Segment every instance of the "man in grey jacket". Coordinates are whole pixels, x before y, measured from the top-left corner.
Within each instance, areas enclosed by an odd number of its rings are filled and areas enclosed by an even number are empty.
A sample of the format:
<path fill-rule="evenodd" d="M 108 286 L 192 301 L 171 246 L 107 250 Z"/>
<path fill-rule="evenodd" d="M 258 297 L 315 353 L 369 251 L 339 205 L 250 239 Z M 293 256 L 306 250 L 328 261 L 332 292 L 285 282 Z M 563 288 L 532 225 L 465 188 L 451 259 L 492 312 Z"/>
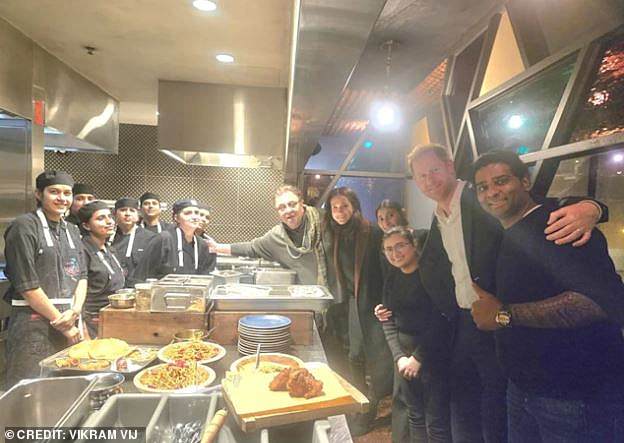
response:
<path fill-rule="evenodd" d="M 322 213 L 318 208 L 304 205 L 301 191 L 296 187 L 289 185 L 282 185 L 275 191 L 275 206 L 281 223 L 275 226 L 262 236 L 247 242 L 231 244 L 223 244 L 211 243 L 211 250 L 220 254 L 258 258 L 274 261 L 286 268 L 296 271 L 299 284 L 314 284 L 327 285 L 327 279 L 320 228 Z"/>

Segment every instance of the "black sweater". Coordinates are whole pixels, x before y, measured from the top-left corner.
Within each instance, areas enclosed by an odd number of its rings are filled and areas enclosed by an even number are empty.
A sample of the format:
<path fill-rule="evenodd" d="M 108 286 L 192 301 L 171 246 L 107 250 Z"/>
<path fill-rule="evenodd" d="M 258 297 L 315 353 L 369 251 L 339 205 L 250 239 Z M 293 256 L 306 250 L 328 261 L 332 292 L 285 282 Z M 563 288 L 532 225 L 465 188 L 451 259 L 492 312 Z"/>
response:
<path fill-rule="evenodd" d="M 570 245 L 558 246 L 544 238 L 543 230 L 550 213 L 556 207 L 544 204 L 505 231 L 498 256 L 496 272 L 497 297 L 504 303 L 528 303 L 546 299 L 570 290 L 588 296 L 611 317 L 611 322 L 601 321 L 587 326 L 569 329 L 530 328 L 514 325 L 496 332 L 497 350 L 501 364 L 511 380 L 522 389 L 549 397 L 570 398 L 583 398 L 611 384 L 624 373 L 624 343 L 619 324 L 624 317 L 624 286 L 609 256 L 605 239 L 601 232 L 595 228 L 590 240 L 586 245 L 576 248 Z"/>
<path fill-rule="evenodd" d="M 438 363 L 442 360 L 448 350 L 448 342 L 449 336 L 448 323 L 434 306 L 423 285 L 418 270 L 408 274 L 403 273 L 399 268 L 390 267 L 385 281 L 383 293 L 383 304 L 393 312 L 391 319 L 383 323 L 384 332 L 395 361 L 409 353 L 415 357 L 421 363 L 425 362 L 433 364 Z M 398 332 L 412 336 L 412 342 L 414 349 L 404 350 L 399 343 Z"/>

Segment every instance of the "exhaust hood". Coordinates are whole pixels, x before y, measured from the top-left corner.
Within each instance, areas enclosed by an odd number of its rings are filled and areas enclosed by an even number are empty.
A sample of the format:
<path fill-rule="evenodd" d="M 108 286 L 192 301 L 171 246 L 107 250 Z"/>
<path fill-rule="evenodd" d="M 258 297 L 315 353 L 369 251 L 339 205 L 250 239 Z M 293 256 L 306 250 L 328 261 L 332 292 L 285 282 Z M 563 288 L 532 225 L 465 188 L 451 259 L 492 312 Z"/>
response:
<path fill-rule="evenodd" d="M 286 118 L 287 88 L 259 87 L 159 80 L 158 93 L 158 146 L 162 152 L 183 163 L 207 166 L 283 169 L 286 140 Z"/>

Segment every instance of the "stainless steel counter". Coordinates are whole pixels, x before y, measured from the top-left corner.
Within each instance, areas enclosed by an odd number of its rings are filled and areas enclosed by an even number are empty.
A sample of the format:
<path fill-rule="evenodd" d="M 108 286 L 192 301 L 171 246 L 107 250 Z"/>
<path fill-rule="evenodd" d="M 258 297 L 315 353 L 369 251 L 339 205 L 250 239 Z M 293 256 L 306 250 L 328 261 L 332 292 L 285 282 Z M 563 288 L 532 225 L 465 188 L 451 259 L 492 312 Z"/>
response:
<path fill-rule="evenodd" d="M 268 429 L 269 443 L 311 442 L 314 422 L 308 422 Z M 314 326 L 312 343 L 308 345 L 294 345 L 291 349 L 291 353 L 306 362 L 327 362 L 325 354 L 316 326 Z M 352 442 L 345 415 L 331 417 L 327 419 L 330 425 L 329 438 L 330 443 Z M 210 365 L 217 374 L 217 380 L 221 379 L 232 363 L 241 356 L 238 352 L 236 345 L 226 345 L 227 355 L 221 360 Z M 228 421 L 229 426 L 237 435 L 239 443 L 261 442 L 261 431 L 245 434 L 244 435 L 230 417 Z M 132 377 L 129 376 L 123 386 L 123 392 L 128 393 L 139 393 L 133 382 Z M 54 372 L 42 371 L 42 376 L 54 376 Z"/>

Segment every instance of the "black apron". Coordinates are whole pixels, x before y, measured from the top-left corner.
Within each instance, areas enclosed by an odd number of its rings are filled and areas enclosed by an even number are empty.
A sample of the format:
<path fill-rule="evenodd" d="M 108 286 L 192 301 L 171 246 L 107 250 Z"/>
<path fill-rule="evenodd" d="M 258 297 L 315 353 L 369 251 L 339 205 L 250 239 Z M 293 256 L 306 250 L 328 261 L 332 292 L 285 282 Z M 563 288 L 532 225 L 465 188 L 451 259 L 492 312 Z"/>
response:
<path fill-rule="evenodd" d="M 27 306 L 18 306 L 25 303 L 20 295 L 13 299 L 13 307 L 9 323 L 6 352 L 7 357 L 6 376 L 8 388 L 22 379 L 39 377 L 40 372 L 39 361 L 65 348 L 69 344 L 63 334 L 52 327 L 47 319 Z M 49 299 L 56 301 L 67 300 L 67 303 L 54 303 L 57 309 L 61 312 L 71 308 L 71 302 L 81 275 L 80 244 L 76 244 L 76 239 L 70 239 L 70 234 L 63 220 L 56 229 L 46 229 L 39 217 L 38 222 L 38 249 L 35 260 L 35 264 L 41 288 Z M 45 235 L 46 230 L 50 236 Z"/>
<path fill-rule="evenodd" d="M 83 311 L 83 316 L 90 338 L 93 339 L 98 336 L 100 319 L 99 314 L 99 310 L 109 304 L 108 300 L 108 296 L 123 288 L 125 284 L 124 270 L 118 260 L 110 250 L 104 249 L 104 251 L 100 250 L 94 255 L 93 260 L 97 260 L 97 264 L 89 268 L 87 297 Z M 96 248 L 94 244 L 84 246 L 90 248 Z M 97 293 L 93 292 L 94 286 L 97 286 Z M 85 240 L 86 243 L 92 240 Z"/>

